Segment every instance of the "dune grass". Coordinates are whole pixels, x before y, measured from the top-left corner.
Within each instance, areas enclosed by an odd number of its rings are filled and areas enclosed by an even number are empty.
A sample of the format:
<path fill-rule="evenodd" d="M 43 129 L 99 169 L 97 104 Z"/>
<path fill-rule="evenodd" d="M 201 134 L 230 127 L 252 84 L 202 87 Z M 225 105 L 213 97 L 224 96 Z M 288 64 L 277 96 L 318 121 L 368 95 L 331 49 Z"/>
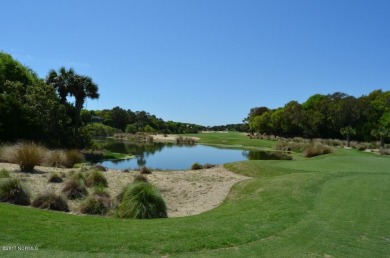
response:
<path fill-rule="evenodd" d="M 230 257 L 307 257 L 388 257 L 390 250 L 390 170 L 390 157 L 386 157 L 352 150 L 338 149 L 333 153 L 308 159 L 289 161 L 276 160 L 262 161 L 249 161 L 227 164 L 227 168 L 237 173 L 254 177 L 236 184 L 223 204 L 215 209 L 199 215 L 190 217 L 148 220 L 130 220 L 61 214 L 48 211 L 31 209 L 8 204 L 0 204 L 0 245 L 28 245 L 37 246 L 40 250 L 28 253 L 30 257 L 51 256 L 64 257 L 135 256 Z M 17 253 L 0 251 L 0 255 L 16 256 Z"/>

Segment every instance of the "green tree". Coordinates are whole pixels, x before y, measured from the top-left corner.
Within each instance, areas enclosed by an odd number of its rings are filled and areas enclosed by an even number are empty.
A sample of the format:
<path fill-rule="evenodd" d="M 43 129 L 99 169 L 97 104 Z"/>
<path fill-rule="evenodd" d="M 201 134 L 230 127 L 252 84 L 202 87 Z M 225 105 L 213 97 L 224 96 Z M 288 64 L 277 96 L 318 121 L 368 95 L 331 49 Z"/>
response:
<path fill-rule="evenodd" d="M 346 126 L 348 127 L 344 127 L 340 129 L 340 133 L 344 136 L 346 137 L 347 143 L 347 147 L 350 147 L 350 138 L 351 136 L 356 134 L 356 130 L 350 126 Z"/>

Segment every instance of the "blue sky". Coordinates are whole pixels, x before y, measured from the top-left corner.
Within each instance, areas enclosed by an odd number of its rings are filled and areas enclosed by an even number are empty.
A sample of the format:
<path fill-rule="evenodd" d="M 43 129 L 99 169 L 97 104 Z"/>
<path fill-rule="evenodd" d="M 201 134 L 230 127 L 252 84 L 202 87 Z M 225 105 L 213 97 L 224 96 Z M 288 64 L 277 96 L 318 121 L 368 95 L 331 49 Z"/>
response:
<path fill-rule="evenodd" d="M 93 1 L 89 0 L 45 1 L 14 0 L 1 2 L 0 29 L 0 50 L 11 54 L 19 61 L 35 70 L 41 77 L 45 77 L 50 69 L 57 69 L 62 66 L 74 68 L 77 73 L 90 76 L 99 86 L 101 97 L 98 101 L 87 101 L 87 109 L 110 109 L 116 106 L 135 111 L 144 110 L 164 119 L 208 125 L 240 123 L 252 107 L 263 106 L 279 108 L 291 100 L 302 102 L 315 93 L 327 94 L 340 91 L 357 97 L 377 89 L 390 90 L 390 1 L 369 0 L 365 1 L 331 0 L 183 0 Z"/>

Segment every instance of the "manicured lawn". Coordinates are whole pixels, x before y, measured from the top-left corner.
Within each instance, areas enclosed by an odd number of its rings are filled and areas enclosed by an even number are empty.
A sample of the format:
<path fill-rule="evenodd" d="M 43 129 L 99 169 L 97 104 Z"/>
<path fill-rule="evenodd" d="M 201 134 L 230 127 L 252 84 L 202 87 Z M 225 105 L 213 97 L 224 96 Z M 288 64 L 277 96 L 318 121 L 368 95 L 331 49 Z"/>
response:
<path fill-rule="evenodd" d="M 38 246 L 39 251 L 22 252 L 0 251 L 0 256 L 18 256 L 27 254 L 31 257 L 54 256 L 70 257 L 143 256 L 166 256 L 238 257 L 390 257 L 390 158 L 351 150 L 338 150 L 331 154 L 314 158 L 289 161 L 249 161 L 229 164 L 225 166 L 235 172 L 253 177 L 234 186 L 227 199 L 221 206 L 208 212 L 195 216 L 181 218 L 149 220 L 127 220 L 86 216 L 77 216 L 4 204 L 0 204 L 0 246 L 9 245 L 25 245 Z M 213 141 L 221 139 L 218 134 Z M 236 141 L 230 138 L 229 143 Z"/>

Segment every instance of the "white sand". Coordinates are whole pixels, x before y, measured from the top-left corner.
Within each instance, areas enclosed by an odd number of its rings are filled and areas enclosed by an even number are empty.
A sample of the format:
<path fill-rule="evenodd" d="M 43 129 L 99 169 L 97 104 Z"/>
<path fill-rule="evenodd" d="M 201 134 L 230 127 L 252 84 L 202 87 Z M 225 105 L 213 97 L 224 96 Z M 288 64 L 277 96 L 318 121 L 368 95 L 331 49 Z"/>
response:
<path fill-rule="evenodd" d="M 153 171 L 151 175 L 146 175 L 148 180 L 159 189 L 167 205 L 169 217 L 178 217 L 194 215 L 213 209 L 223 202 L 233 185 L 238 182 L 249 178 L 247 177 L 235 174 L 227 170 L 222 166 L 217 166 L 213 168 L 191 171 Z M 33 198 L 40 193 L 50 190 L 60 193 L 64 183 L 47 183 L 51 172 L 62 173 L 66 175 L 71 171 L 80 169 L 70 169 L 43 167 L 36 167 L 37 173 L 26 173 L 20 172 L 19 166 L 15 164 L 4 163 L 0 163 L 0 169 L 5 169 L 11 172 L 11 177 L 21 178 L 30 190 Z M 134 177 L 139 173 L 135 171 L 125 172 L 110 170 L 106 172 L 103 172 L 108 181 L 109 186 L 108 190 L 114 199 L 124 187 L 133 181 Z M 77 213 L 80 201 L 68 201 L 72 213 Z"/>

